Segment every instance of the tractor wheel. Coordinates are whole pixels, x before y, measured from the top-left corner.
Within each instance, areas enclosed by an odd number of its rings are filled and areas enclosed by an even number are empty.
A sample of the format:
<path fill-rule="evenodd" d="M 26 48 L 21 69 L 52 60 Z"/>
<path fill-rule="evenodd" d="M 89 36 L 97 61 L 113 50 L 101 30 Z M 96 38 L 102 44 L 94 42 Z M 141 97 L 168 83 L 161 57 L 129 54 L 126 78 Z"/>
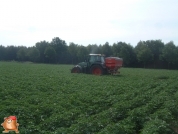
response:
<path fill-rule="evenodd" d="M 103 68 L 102 67 L 98 65 L 95 65 L 91 67 L 91 74 L 96 75 L 103 75 Z"/>
<path fill-rule="evenodd" d="M 72 67 L 71 73 L 81 73 L 81 69 L 78 67 L 74 67 L 73 69 Z"/>

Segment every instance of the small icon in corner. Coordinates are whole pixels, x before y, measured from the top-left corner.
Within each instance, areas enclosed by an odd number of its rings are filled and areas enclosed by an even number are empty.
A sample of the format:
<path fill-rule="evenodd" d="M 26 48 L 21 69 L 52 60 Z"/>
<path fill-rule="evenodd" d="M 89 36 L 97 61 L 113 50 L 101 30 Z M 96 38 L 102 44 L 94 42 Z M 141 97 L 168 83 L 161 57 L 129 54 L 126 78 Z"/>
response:
<path fill-rule="evenodd" d="M 4 129 L 3 133 L 9 133 L 9 131 L 14 131 L 17 133 L 15 134 L 19 133 L 18 129 L 19 123 L 18 125 L 16 116 L 11 116 L 7 117 L 4 117 L 4 121 L 1 125 L 1 127 L 2 125 L 5 130 Z"/>

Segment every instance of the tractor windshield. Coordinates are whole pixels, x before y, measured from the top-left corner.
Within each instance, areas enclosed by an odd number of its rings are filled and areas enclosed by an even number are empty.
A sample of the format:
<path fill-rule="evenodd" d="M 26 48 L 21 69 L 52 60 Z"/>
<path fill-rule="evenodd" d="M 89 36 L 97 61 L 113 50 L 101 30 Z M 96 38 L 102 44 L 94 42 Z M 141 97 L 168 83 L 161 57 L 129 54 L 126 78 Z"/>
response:
<path fill-rule="evenodd" d="M 105 61 L 105 60 L 104 56 L 98 55 L 90 55 L 89 60 L 89 62 L 97 62 L 104 63 Z"/>
<path fill-rule="evenodd" d="M 90 58 L 90 60 L 88 61 L 93 62 L 103 62 L 104 60 L 105 59 L 101 56 L 97 55 L 91 55 Z"/>
<path fill-rule="evenodd" d="M 91 55 L 93 56 L 90 56 L 89 61 L 91 62 L 95 62 L 96 60 L 95 56 Z"/>

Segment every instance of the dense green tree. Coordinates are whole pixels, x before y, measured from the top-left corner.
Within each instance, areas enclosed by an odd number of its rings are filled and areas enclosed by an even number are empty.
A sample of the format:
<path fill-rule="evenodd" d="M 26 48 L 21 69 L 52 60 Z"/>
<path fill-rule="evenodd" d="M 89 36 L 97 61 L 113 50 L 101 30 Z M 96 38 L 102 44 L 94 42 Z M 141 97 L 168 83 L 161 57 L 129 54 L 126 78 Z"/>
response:
<path fill-rule="evenodd" d="M 145 42 L 147 46 L 148 46 L 151 51 L 153 55 L 154 68 L 156 68 L 156 64 L 158 64 L 158 63 L 160 59 L 161 58 L 159 58 L 162 52 L 162 50 L 164 47 L 164 43 L 160 40 L 149 40 Z"/>
<path fill-rule="evenodd" d="M 111 56 L 112 56 L 112 51 L 111 47 L 107 41 L 102 47 L 102 53 L 105 54 L 106 57 Z"/>
<path fill-rule="evenodd" d="M 122 49 L 119 51 L 119 57 L 123 58 L 124 66 L 135 66 L 133 65 L 136 60 L 136 56 L 134 52 L 133 47 L 132 47 L 129 45 L 124 45 L 120 48 Z"/>
<path fill-rule="evenodd" d="M 35 45 L 37 49 L 38 49 L 40 54 L 39 61 L 40 62 L 44 62 L 42 63 L 46 62 L 45 59 L 46 59 L 44 54 L 45 50 L 50 44 L 49 42 L 45 41 L 40 41 L 42 42 L 37 42 Z"/>
<path fill-rule="evenodd" d="M 98 47 L 98 54 L 104 54 L 102 51 L 102 47 L 101 43 Z M 111 49 L 111 51 L 112 51 L 112 50 Z"/>
<path fill-rule="evenodd" d="M 20 47 L 19 48 L 19 49 L 17 53 L 17 59 L 20 61 L 26 61 L 27 59 L 27 51 L 28 53 L 27 47 L 22 46 Z"/>
<path fill-rule="evenodd" d="M 65 41 L 60 39 L 59 37 L 54 37 L 56 38 L 53 38 L 51 42 L 51 46 L 55 49 L 56 53 L 56 59 L 58 63 L 64 63 L 65 53 L 67 53 L 67 46 Z"/>
<path fill-rule="evenodd" d="M 169 70 L 170 64 L 176 64 L 177 60 L 178 61 L 177 57 L 178 58 L 177 48 L 176 47 L 172 41 L 166 44 L 165 45 L 162 51 L 162 56 L 161 54 L 162 59 L 164 59 L 168 64 L 168 68 Z"/>
<path fill-rule="evenodd" d="M 88 51 L 86 47 L 81 45 L 82 46 L 78 46 L 77 56 L 79 61 L 82 62 L 80 61 L 85 61 L 88 54 Z"/>
<path fill-rule="evenodd" d="M 56 52 L 54 48 L 50 46 L 49 46 L 45 49 L 44 53 L 45 57 L 49 64 L 50 63 L 55 63 L 56 61 Z"/>
<path fill-rule="evenodd" d="M 21 46 L 19 47 L 13 46 L 13 45 L 5 47 L 1 45 L 0 48 L 0 60 L 10 60 L 27 61 L 29 60 L 35 62 L 51 63 L 70 64 L 75 64 L 86 59 L 86 56 L 90 53 L 94 53 L 105 54 L 107 58 L 109 56 L 114 56 L 118 57 L 123 58 L 124 64 L 124 66 L 129 67 L 141 67 L 144 63 L 144 67 L 145 67 L 147 63 L 147 66 L 153 68 L 163 68 L 167 67 L 172 69 L 174 68 L 178 68 L 178 47 L 172 42 L 170 42 L 165 45 L 164 44 L 161 40 L 152 40 L 142 41 L 138 42 L 137 46 L 134 49 L 131 45 L 124 42 L 120 42 L 114 43 L 111 47 L 107 41 L 104 45 L 88 44 L 90 45 L 86 46 L 79 45 L 72 43 L 70 43 L 68 47 L 66 43 L 66 42 L 58 37 L 54 37 L 50 43 L 46 41 L 37 42 L 34 47 L 29 47 L 29 48 Z"/>
<path fill-rule="evenodd" d="M 176 55 L 176 58 L 175 56 L 176 60 L 175 61 L 176 69 L 178 69 L 178 46 L 176 46 L 176 51 L 175 49 L 176 53 L 175 51 Z"/>
<path fill-rule="evenodd" d="M 29 58 L 30 61 L 35 62 L 39 61 L 40 55 L 40 54 L 39 50 L 35 47 L 30 47 L 32 48 L 28 48 L 28 54 L 27 54 Z"/>
<path fill-rule="evenodd" d="M 127 66 L 130 62 L 130 54 L 126 47 L 122 47 L 119 53 L 119 57 L 122 57 L 124 64 L 124 66 Z"/>
<path fill-rule="evenodd" d="M 73 43 L 74 42 L 71 42 L 68 47 L 68 51 L 70 55 L 72 63 L 71 61 L 72 65 L 73 64 L 77 62 L 77 57 L 78 45 Z"/>
<path fill-rule="evenodd" d="M 121 48 L 123 44 L 123 42 L 116 42 L 118 43 L 114 43 L 112 47 L 113 56 L 119 57 L 119 53 L 121 50 Z"/>
<path fill-rule="evenodd" d="M 19 48 L 12 45 L 11 46 L 7 46 L 5 50 L 5 60 L 17 60 L 17 54 L 16 56 L 18 49 Z"/>
<path fill-rule="evenodd" d="M 135 48 L 135 50 L 137 57 L 138 61 L 143 63 L 144 65 L 144 69 L 146 67 L 146 63 L 150 62 L 151 60 L 152 62 L 153 56 L 153 55 L 151 51 L 148 46 L 147 46 L 145 42 L 140 41 Z"/>
<path fill-rule="evenodd" d="M 0 60 L 5 60 L 5 50 L 6 48 L 4 46 L 0 45 Z"/>

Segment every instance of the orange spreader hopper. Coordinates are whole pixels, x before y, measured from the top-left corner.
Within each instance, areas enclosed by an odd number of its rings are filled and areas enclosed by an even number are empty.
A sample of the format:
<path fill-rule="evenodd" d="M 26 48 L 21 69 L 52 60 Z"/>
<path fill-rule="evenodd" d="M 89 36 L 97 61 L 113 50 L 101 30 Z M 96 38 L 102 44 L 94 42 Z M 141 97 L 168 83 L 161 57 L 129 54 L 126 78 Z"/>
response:
<path fill-rule="evenodd" d="M 105 65 L 109 73 L 114 74 L 119 73 L 118 70 L 121 66 L 122 68 L 123 62 L 122 58 L 114 57 L 108 57 L 106 58 L 105 59 Z"/>

